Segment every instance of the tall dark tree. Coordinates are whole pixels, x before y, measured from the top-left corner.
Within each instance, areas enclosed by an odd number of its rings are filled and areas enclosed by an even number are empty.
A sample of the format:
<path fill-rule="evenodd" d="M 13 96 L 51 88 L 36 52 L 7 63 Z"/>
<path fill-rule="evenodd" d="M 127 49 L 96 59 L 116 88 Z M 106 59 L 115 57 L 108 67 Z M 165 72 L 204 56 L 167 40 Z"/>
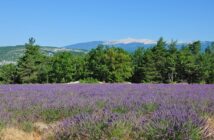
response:
<path fill-rule="evenodd" d="M 201 81 L 202 75 L 202 71 L 200 63 L 200 54 L 199 56 L 200 50 L 200 44 L 197 43 L 199 42 L 195 42 L 191 44 L 190 44 L 186 47 L 185 47 L 180 51 L 179 56 L 178 69 L 179 77 L 181 81 L 187 81 L 189 83 L 199 83 Z"/>
<path fill-rule="evenodd" d="M 18 71 L 19 81 L 22 83 L 37 83 L 38 81 L 38 76 L 39 68 L 42 63 L 42 58 L 43 56 L 38 45 L 35 45 L 35 40 L 34 38 L 30 38 L 28 43 L 25 44 L 26 50 L 24 54 L 18 61 L 18 66 L 17 73 Z"/>
<path fill-rule="evenodd" d="M 195 55 L 199 55 L 201 50 L 201 45 L 200 41 L 196 41 L 191 44 L 189 44 L 189 48 L 192 54 Z"/>
<path fill-rule="evenodd" d="M 52 66 L 51 57 L 47 56 L 43 56 L 41 60 L 43 60 L 40 62 L 42 62 L 38 67 L 38 75 L 37 73 L 38 77 L 38 83 L 49 83 L 50 81 L 50 73 L 52 69 Z"/>
<path fill-rule="evenodd" d="M 204 54 L 203 53 L 201 64 L 203 76 L 202 76 L 204 83 L 214 83 L 214 43 L 211 44 L 211 45 L 207 47 Z"/>
<path fill-rule="evenodd" d="M 172 83 L 176 80 L 176 76 L 177 74 L 176 69 L 178 57 L 178 51 L 176 47 L 177 42 L 175 41 L 173 41 L 168 45 L 166 58 L 165 69 L 166 74 L 165 72 L 165 74 L 166 78 L 165 76 L 165 81 L 170 82 L 168 83 Z"/>
<path fill-rule="evenodd" d="M 145 61 L 144 63 L 144 55 L 145 51 L 143 47 L 140 47 L 136 49 L 133 55 L 133 62 L 134 70 L 132 78 L 132 82 L 141 83 L 143 81 L 144 77 L 143 73 Z"/>
<path fill-rule="evenodd" d="M 166 55 L 166 43 L 163 39 L 162 36 L 158 41 L 156 47 L 155 45 L 152 49 L 153 57 L 153 59 L 155 62 L 156 69 L 158 70 L 158 73 L 156 77 L 156 81 L 159 82 L 165 82 L 165 71 Z"/>
<path fill-rule="evenodd" d="M 105 81 L 107 76 L 108 76 L 109 72 L 108 73 L 108 68 L 105 62 L 104 54 L 106 53 L 106 46 L 100 45 L 95 49 L 92 49 L 88 54 L 87 58 L 87 62 L 88 76 L 91 77 L 96 78 L 94 79 L 99 79 L 101 81 Z"/>
<path fill-rule="evenodd" d="M 160 75 L 159 71 L 156 66 L 156 62 L 155 62 L 154 58 L 153 54 L 154 55 L 151 49 L 147 49 L 144 54 L 143 56 L 143 60 L 142 75 L 143 79 L 142 77 L 141 82 L 150 83 L 155 83 L 160 82 L 159 79 L 157 81 L 157 78 L 161 77 L 160 76 Z"/>

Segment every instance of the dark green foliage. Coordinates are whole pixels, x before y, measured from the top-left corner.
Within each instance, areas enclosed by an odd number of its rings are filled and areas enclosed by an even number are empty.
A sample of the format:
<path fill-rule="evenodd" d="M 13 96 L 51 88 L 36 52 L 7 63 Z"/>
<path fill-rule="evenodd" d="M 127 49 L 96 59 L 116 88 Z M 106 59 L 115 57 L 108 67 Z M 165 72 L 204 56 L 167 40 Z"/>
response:
<path fill-rule="evenodd" d="M 195 55 L 199 55 L 201 50 L 201 45 L 200 41 L 195 41 L 197 42 L 193 42 L 192 44 L 189 44 L 189 48 L 192 54 Z"/>
<path fill-rule="evenodd" d="M 166 44 L 163 39 L 164 38 L 160 38 L 156 45 L 153 48 L 145 50 L 141 48 L 140 50 L 140 48 L 136 50 L 133 57 L 134 65 L 134 69 L 133 82 L 156 82 L 161 83 L 166 81 L 166 71 L 165 67 L 166 61 L 167 60 L 166 57 L 167 55 L 165 45 L 166 47 Z"/>
<path fill-rule="evenodd" d="M 42 62 L 40 66 L 39 64 L 38 71 L 38 81 L 36 82 L 41 83 L 49 83 L 51 82 L 50 77 L 51 76 L 52 64 L 51 57 L 43 56 L 41 60 L 42 60 Z"/>
<path fill-rule="evenodd" d="M 84 56 L 76 56 L 69 52 L 58 52 L 60 53 L 56 53 L 51 59 L 50 64 L 50 75 L 49 73 L 50 78 L 50 82 L 55 83 L 65 83 L 73 81 L 77 81 L 86 77 L 87 73 L 87 71 L 85 67 L 86 66 L 85 62 L 86 63 Z"/>
<path fill-rule="evenodd" d="M 41 52 L 40 51 L 40 47 L 38 45 L 34 45 L 35 41 L 33 38 L 30 38 L 29 41 L 30 42 L 25 45 L 26 46 L 26 50 L 24 54 L 19 60 L 17 66 L 18 67 L 17 71 L 20 83 L 37 83 L 38 81 L 38 75 L 40 66 L 42 63 L 42 58 L 43 56 Z"/>
<path fill-rule="evenodd" d="M 106 64 L 105 63 L 105 59 L 104 57 L 106 49 L 104 46 L 99 46 L 95 49 L 92 49 L 89 53 L 87 57 L 88 57 L 87 60 L 88 61 L 87 65 L 87 69 L 88 69 L 90 73 L 89 75 L 94 77 L 95 79 L 99 79 L 101 81 L 105 81 L 107 79 L 108 75 L 108 69 Z"/>
<path fill-rule="evenodd" d="M 201 57 L 199 47 L 200 49 L 200 43 L 199 41 L 199 45 L 197 41 L 197 43 L 193 43 L 188 46 L 184 48 L 179 52 L 178 67 L 179 78 L 181 81 L 185 81 L 189 83 L 199 83 L 201 81 L 202 77 L 202 68 L 200 64 L 201 62 Z"/>
<path fill-rule="evenodd" d="M 214 43 L 212 43 L 212 45 L 207 48 L 204 54 L 205 55 L 202 55 L 201 65 L 203 73 L 203 77 L 202 75 L 203 80 L 202 81 L 206 83 L 214 83 Z"/>
<path fill-rule="evenodd" d="M 165 69 L 165 73 L 164 71 L 165 76 L 164 81 L 168 83 L 173 83 L 176 79 L 177 81 L 177 71 L 176 66 L 177 68 L 178 55 L 178 51 L 176 47 L 176 43 L 177 43 L 176 41 L 172 41 L 168 46 L 166 58 Z"/>
<path fill-rule="evenodd" d="M 83 56 L 75 56 L 73 57 L 74 61 L 74 64 L 73 64 L 75 68 L 74 80 L 77 81 L 81 79 L 85 79 L 87 74 L 86 64 L 85 55 Z"/>
<path fill-rule="evenodd" d="M 133 62 L 134 70 L 133 74 L 132 81 L 137 83 L 141 83 L 144 78 L 143 72 L 145 65 L 144 57 L 145 55 L 144 56 L 145 51 L 143 47 L 139 47 L 134 53 L 133 58 Z"/>
<path fill-rule="evenodd" d="M 5 64 L 7 65 L 0 66 L 0 83 L 4 83 L 4 84 L 8 83 L 10 84 L 15 83 L 16 79 L 17 79 L 16 66 L 13 64 Z"/>
<path fill-rule="evenodd" d="M 105 47 L 107 46 L 99 46 L 95 49 L 92 49 L 89 53 L 87 57 L 88 66 L 89 76 L 99 80 L 101 81 L 110 82 L 122 82 L 127 80 L 128 79 L 132 76 L 132 64 L 130 55 L 127 52 L 122 49 L 113 47 L 111 48 Z"/>
<path fill-rule="evenodd" d="M 74 76 L 76 71 L 75 64 L 74 66 L 75 61 L 73 55 L 71 53 L 67 52 L 60 52 L 53 56 L 52 61 L 51 78 L 51 82 L 58 83 L 62 83 L 74 81 Z"/>
<path fill-rule="evenodd" d="M 154 83 L 152 82 L 157 82 L 156 80 L 159 76 L 158 71 L 155 65 L 155 60 L 153 58 L 153 54 L 151 50 L 152 49 L 148 49 L 145 53 L 143 57 L 144 61 L 143 73 L 144 79 L 143 77 L 142 82 L 150 83 L 150 82 Z"/>
<path fill-rule="evenodd" d="M 151 83 L 172 83 L 177 82 L 200 83 L 214 83 L 213 79 L 214 57 L 214 43 L 206 49 L 205 54 L 201 50 L 201 45 L 199 41 L 194 42 L 184 47 L 179 51 L 176 47 L 176 41 L 173 41 L 168 45 L 164 42 L 162 38 L 158 41 L 157 45 L 152 48 L 144 50 L 143 48 L 138 48 L 135 52 L 133 56 L 134 73 L 133 75 L 132 82 L 140 83 L 142 82 Z"/>
<path fill-rule="evenodd" d="M 154 64 L 157 71 L 155 78 L 155 81 L 160 83 L 165 82 L 165 71 L 166 55 L 166 42 L 162 39 L 164 38 L 160 38 L 158 41 L 156 46 L 155 46 L 151 49 L 152 51 L 152 58 L 155 63 L 156 64 Z"/>

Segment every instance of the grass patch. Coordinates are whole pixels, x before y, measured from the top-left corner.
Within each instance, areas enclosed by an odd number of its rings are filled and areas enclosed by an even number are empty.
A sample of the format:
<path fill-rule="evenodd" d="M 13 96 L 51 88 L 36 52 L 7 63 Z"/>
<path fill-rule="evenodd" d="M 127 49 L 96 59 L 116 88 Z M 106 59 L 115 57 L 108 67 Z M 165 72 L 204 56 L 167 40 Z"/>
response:
<path fill-rule="evenodd" d="M 158 105 L 155 103 L 146 103 L 148 104 L 143 104 L 142 107 L 142 111 L 145 113 L 149 113 L 153 112 L 158 109 Z"/>
<path fill-rule="evenodd" d="M 113 123 L 113 127 L 112 125 L 109 131 L 108 137 L 111 139 L 129 139 L 129 135 L 131 134 L 132 129 L 131 125 L 128 124 L 123 122 L 118 122 L 114 124 Z"/>
<path fill-rule="evenodd" d="M 88 123 L 87 127 L 86 125 L 90 139 L 97 140 L 103 139 L 102 138 L 102 136 L 106 133 L 104 132 L 108 129 L 108 125 L 106 123 L 102 122 L 99 122 L 95 124 Z"/>
<path fill-rule="evenodd" d="M 92 113 L 93 111 L 94 110 L 90 107 L 85 107 L 81 108 L 77 107 L 76 109 L 68 109 L 70 108 L 66 109 L 67 108 L 63 109 L 58 109 L 52 108 L 43 110 L 40 114 L 41 114 L 42 118 L 46 123 L 50 123 L 55 122 L 59 120 L 61 120 L 65 118 L 70 117 L 74 115 L 76 115 L 80 113 Z"/>
<path fill-rule="evenodd" d="M 54 122 L 59 120 L 64 117 L 66 117 L 70 115 L 70 112 L 66 110 L 56 109 L 47 109 L 43 111 L 42 110 L 41 115 L 43 120 L 48 123 Z"/>
<path fill-rule="evenodd" d="M 145 139 L 152 140 L 166 139 L 171 140 L 175 140 L 173 139 L 180 140 L 186 139 L 195 140 L 200 140 L 202 139 L 202 135 L 201 128 L 194 126 L 191 122 L 187 122 L 184 124 L 178 127 L 175 125 L 176 126 L 171 126 L 174 124 L 172 124 L 166 120 L 162 120 L 162 121 L 151 124 L 147 124 L 146 129 L 146 130 L 143 135 Z"/>
<path fill-rule="evenodd" d="M 114 108 L 113 107 L 112 112 L 115 113 L 124 114 L 128 112 L 129 111 L 127 107 L 123 106 L 119 106 Z"/>
<path fill-rule="evenodd" d="M 5 129 L 5 124 L 2 122 L 0 122 L 0 132 L 4 127 Z"/>
<path fill-rule="evenodd" d="M 29 116 L 30 113 L 31 115 L 31 111 L 29 110 L 15 110 L 13 111 L 12 112 L 14 117 L 16 118 Z"/>
<path fill-rule="evenodd" d="M 96 104 L 96 106 L 100 109 L 104 108 L 106 106 L 106 102 L 104 101 L 97 101 Z"/>
<path fill-rule="evenodd" d="M 33 123 L 31 122 L 26 121 L 26 122 L 21 123 L 21 127 L 20 125 L 21 129 L 25 132 L 29 132 L 27 133 L 33 132 L 34 128 Z"/>

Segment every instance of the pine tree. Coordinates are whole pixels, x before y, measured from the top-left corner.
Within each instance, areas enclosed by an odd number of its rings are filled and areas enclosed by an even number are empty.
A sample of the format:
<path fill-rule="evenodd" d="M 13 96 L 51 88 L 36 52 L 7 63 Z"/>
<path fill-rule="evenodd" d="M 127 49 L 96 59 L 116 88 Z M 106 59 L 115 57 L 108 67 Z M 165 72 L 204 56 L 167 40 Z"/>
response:
<path fill-rule="evenodd" d="M 40 47 L 37 45 L 33 45 L 35 44 L 35 40 L 34 38 L 30 38 L 28 43 L 25 44 L 26 50 L 24 54 L 18 61 L 18 68 L 17 70 L 19 78 L 19 82 L 24 83 L 36 83 L 38 82 L 38 78 L 39 68 L 42 63 L 42 58 L 43 56 L 41 52 L 40 51 Z"/>
<path fill-rule="evenodd" d="M 144 77 L 143 73 L 144 63 L 144 58 L 143 58 L 145 51 L 143 47 L 140 47 L 136 49 L 133 55 L 133 60 L 134 72 L 132 78 L 132 82 L 139 83 L 141 83 L 142 82 Z"/>
<path fill-rule="evenodd" d="M 207 83 L 214 83 L 214 43 L 213 43 L 208 47 L 206 48 L 205 52 L 202 56 L 202 62 L 201 60 L 202 67 L 203 71 L 202 69 L 203 77 L 203 81 Z"/>
<path fill-rule="evenodd" d="M 165 45 L 166 47 L 166 42 L 164 41 L 162 37 L 158 40 L 156 47 L 155 45 L 152 49 L 153 57 L 154 62 L 155 60 L 155 66 L 158 71 L 156 78 L 156 81 L 159 82 L 165 82 L 165 71 L 166 55 L 166 50 Z"/>
<path fill-rule="evenodd" d="M 165 68 L 166 69 L 165 72 L 166 72 L 165 74 L 166 78 L 165 76 L 165 81 L 170 82 L 168 83 L 173 83 L 176 79 L 176 74 L 177 76 L 176 70 L 178 55 L 178 51 L 176 47 L 176 43 L 177 43 L 176 41 L 172 41 L 168 46 L 166 59 Z"/>
<path fill-rule="evenodd" d="M 199 83 L 202 79 L 202 70 L 200 62 L 201 57 L 200 54 L 200 42 L 195 42 L 191 44 L 190 44 L 186 47 L 185 47 L 181 50 L 179 54 L 178 71 L 180 80 L 183 81 L 190 83 Z"/>
<path fill-rule="evenodd" d="M 154 55 L 151 49 L 147 49 L 144 54 L 143 57 L 143 68 L 142 66 L 143 80 L 142 78 L 141 82 L 150 83 L 156 83 L 160 81 L 157 81 L 157 77 L 159 77 L 159 72 L 156 66 L 156 63 L 154 59 L 153 60 L 154 56 L 152 55 Z"/>

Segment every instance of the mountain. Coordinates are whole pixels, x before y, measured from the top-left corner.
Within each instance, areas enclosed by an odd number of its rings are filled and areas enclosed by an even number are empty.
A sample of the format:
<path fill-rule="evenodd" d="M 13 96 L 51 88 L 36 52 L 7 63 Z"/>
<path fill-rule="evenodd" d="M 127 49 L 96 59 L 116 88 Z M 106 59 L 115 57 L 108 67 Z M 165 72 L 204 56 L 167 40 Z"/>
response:
<path fill-rule="evenodd" d="M 145 44 L 156 44 L 156 41 L 147 39 L 141 39 L 127 38 L 128 39 L 123 39 L 111 41 L 107 41 L 106 44 L 112 45 L 119 44 L 130 44 L 134 43 Z"/>
<path fill-rule="evenodd" d="M 95 48 L 99 45 L 105 45 L 119 47 L 125 49 L 127 51 L 132 52 L 138 48 L 139 47 L 149 48 L 153 46 L 158 42 L 156 41 L 155 41 L 147 39 L 139 39 L 127 38 L 129 39 L 124 39 L 112 41 L 96 41 L 80 43 L 70 45 L 66 46 L 65 47 L 65 48 L 74 49 L 80 49 L 84 50 L 89 51 L 94 48 Z M 213 42 L 209 41 L 203 41 L 201 42 L 202 48 L 201 46 L 202 51 L 204 51 L 206 47 L 210 45 Z M 177 48 L 179 49 L 191 42 L 187 42 L 183 43 L 179 43 L 177 44 Z"/>
<path fill-rule="evenodd" d="M 25 50 L 25 46 L 23 45 L 18 45 L 16 46 L 8 46 L 0 47 L 0 65 L 10 63 L 16 63 L 16 62 L 18 59 L 19 58 L 23 55 Z M 55 47 L 45 46 L 41 46 L 41 49 L 42 53 L 49 56 L 61 51 L 69 51 L 76 55 L 77 54 L 87 53 L 87 51 L 79 49 L 75 49 L 63 48 Z"/>
<path fill-rule="evenodd" d="M 106 43 L 103 41 L 92 41 L 90 42 L 86 42 L 74 44 L 66 46 L 63 48 L 76 49 L 80 49 L 89 51 L 90 50 L 97 47 L 97 46 Z"/>
<path fill-rule="evenodd" d="M 96 41 L 80 43 L 70 45 L 66 46 L 65 47 L 65 48 L 76 49 L 78 48 L 79 49 L 87 50 L 88 51 L 92 49 L 97 47 L 99 45 L 105 45 L 119 47 L 131 52 L 135 50 L 136 48 L 144 46 L 146 48 L 150 47 L 156 44 L 156 41 L 145 39 L 139 39 L 127 38 L 129 39 L 124 39 L 112 41 Z"/>

